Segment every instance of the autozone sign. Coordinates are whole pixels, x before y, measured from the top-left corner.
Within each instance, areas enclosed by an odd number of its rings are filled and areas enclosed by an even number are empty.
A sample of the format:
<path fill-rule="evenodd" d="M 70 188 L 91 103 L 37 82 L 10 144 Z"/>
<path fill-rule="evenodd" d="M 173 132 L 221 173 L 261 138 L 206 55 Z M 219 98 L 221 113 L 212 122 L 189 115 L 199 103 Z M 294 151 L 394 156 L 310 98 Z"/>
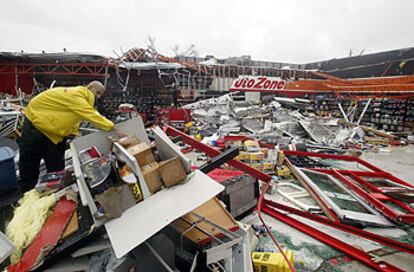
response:
<path fill-rule="evenodd" d="M 277 91 L 284 90 L 287 83 L 286 81 L 278 77 L 256 76 L 242 76 L 235 80 L 229 90 L 230 91 L 239 91 L 250 92 L 248 91 L 257 92 L 272 92 Z"/>

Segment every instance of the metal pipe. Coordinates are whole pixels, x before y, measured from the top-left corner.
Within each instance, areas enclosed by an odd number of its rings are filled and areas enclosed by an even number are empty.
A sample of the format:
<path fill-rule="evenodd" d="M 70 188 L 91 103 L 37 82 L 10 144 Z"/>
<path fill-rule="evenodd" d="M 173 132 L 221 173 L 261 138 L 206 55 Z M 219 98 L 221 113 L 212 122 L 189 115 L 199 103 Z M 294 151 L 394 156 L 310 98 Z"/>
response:
<path fill-rule="evenodd" d="M 145 243 L 146 245 L 158 260 L 167 271 L 172 272 L 176 272 L 170 268 L 170 267 L 162 258 L 155 250 L 150 244 L 150 243 L 146 241 Z"/>
<path fill-rule="evenodd" d="M 337 102 L 339 103 L 337 103 L 340 110 L 344 118 L 348 123 L 349 121 L 349 120 L 347 116 L 342 107 L 341 103 Z"/>
<path fill-rule="evenodd" d="M 369 98 L 366 105 L 365 106 L 362 113 L 361 114 L 356 124 L 359 125 L 362 119 L 365 114 L 365 113 L 368 108 L 368 106 L 369 106 L 372 99 L 373 98 Z"/>
<path fill-rule="evenodd" d="M 164 129 L 165 132 L 171 136 L 182 136 L 182 141 L 196 149 L 205 153 L 211 157 L 215 157 L 221 154 L 222 152 L 216 149 L 202 143 L 198 141 L 186 134 L 168 125 Z M 227 162 L 227 163 L 232 166 L 245 172 L 256 178 L 265 182 L 271 181 L 271 177 L 268 175 L 242 162 L 233 159 Z"/>

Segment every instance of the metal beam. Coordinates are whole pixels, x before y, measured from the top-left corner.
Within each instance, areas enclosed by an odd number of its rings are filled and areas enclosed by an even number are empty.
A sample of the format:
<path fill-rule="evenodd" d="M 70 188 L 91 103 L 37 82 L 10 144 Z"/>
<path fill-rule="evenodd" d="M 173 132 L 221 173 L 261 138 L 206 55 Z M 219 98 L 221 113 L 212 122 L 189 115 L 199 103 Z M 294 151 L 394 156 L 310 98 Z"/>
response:
<path fill-rule="evenodd" d="M 317 153 L 298 151 L 294 151 L 287 150 L 283 151 L 286 156 L 297 156 L 316 157 L 330 159 L 340 160 L 347 161 L 356 162 L 362 165 L 375 172 L 384 172 L 384 171 L 377 167 L 371 164 L 370 163 L 358 158 L 346 155 L 337 155 L 331 154 Z"/>
<path fill-rule="evenodd" d="M 50 64 L 20 63 L 0 63 L 0 74 L 25 74 L 48 75 L 58 75 L 81 76 L 93 76 L 100 77 L 107 76 L 107 70 L 108 64 L 88 63 L 68 63 Z"/>
<path fill-rule="evenodd" d="M 196 149 L 205 153 L 211 157 L 219 156 L 222 152 L 198 141 L 186 134 L 168 125 L 167 124 L 164 128 L 165 133 L 171 136 L 182 136 L 182 141 Z M 240 170 L 245 172 L 258 179 L 266 182 L 271 181 L 271 177 L 268 175 L 242 162 L 233 159 L 229 161 L 228 160 L 228 164 Z"/>
<path fill-rule="evenodd" d="M 386 205 L 377 198 L 372 195 L 368 193 L 353 182 L 349 180 L 340 173 L 337 170 L 333 169 L 333 175 L 341 181 L 350 188 L 361 197 L 367 201 L 372 205 L 379 211 L 395 222 L 399 223 L 402 222 L 408 224 L 414 224 L 414 215 L 409 207 L 410 206 L 399 206 L 411 214 L 406 214 L 397 212 Z"/>
<path fill-rule="evenodd" d="M 347 116 L 342 107 L 341 103 L 337 102 L 339 103 L 337 103 L 340 110 L 344 118 L 348 123 L 349 121 L 348 116 Z"/>
<path fill-rule="evenodd" d="M 356 124 L 359 125 L 369 106 L 372 99 L 373 98 L 369 98 L 359 118 Z"/>
<path fill-rule="evenodd" d="M 333 248 L 342 252 L 353 259 L 377 271 L 392 272 L 399 271 L 397 272 L 404 271 L 393 265 L 383 260 L 379 260 L 374 258 L 367 253 L 336 238 L 318 230 L 319 229 L 314 228 L 295 219 L 267 206 L 263 206 L 262 211 L 276 219 L 291 226 L 292 227 L 332 247 Z"/>
<path fill-rule="evenodd" d="M 337 229 L 346 232 L 371 240 L 396 249 L 410 254 L 414 255 L 414 246 L 404 243 L 382 236 L 351 226 L 330 220 L 321 216 L 316 215 L 297 209 L 265 199 L 263 203 L 267 206 L 270 206 L 296 215 L 301 216 L 314 221 Z"/>

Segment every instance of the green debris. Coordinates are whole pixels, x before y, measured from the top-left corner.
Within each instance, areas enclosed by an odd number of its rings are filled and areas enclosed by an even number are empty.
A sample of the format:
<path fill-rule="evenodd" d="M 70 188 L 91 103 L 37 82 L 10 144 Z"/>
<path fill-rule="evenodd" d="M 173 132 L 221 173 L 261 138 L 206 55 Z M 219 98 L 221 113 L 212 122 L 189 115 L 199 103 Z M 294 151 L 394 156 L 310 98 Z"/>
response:
<path fill-rule="evenodd" d="M 298 245 L 294 244 L 290 236 L 279 232 L 272 229 L 272 232 L 276 239 L 282 246 L 286 248 L 294 251 L 295 264 L 295 268 L 299 271 L 314 271 L 320 268 L 321 264 L 332 258 L 337 257 L 342 255 L 341 253 L 326 245 L 317 245 L 312 243 L 306 242 L 302 242 Z M 265 237 L 261 236 L 258 247 L 266 251 L 271 250 L 277 251 L 277 249 L 270 237 L 268 235 Z M 331 272 L 339 271 L 340 270 L 330 269 Z M 322 266 L 325 267 L 325 264 Z"/>
<path fill-rule="evenodd" d="M 337 265 L 334 265 L 328 261 L 324 261 L 322 265 L 317 271 L 320 272 L 343 272 L 343 270 L 339 268 L 341 267 Z"/>

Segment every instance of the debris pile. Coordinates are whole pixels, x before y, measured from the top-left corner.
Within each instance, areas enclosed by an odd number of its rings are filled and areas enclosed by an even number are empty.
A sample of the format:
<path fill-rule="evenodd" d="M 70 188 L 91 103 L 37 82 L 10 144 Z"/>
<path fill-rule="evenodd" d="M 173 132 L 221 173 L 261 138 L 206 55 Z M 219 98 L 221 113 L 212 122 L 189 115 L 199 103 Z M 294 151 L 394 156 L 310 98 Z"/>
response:
<path fill-rule="evenodd" d="M 71 160 L 67 162 L 65 171 L 42 174 L 34 189 L 25 193 L 17 208 L 11 210 L 12 216 L 4 222 L 7 238 L 2 236 L 1 244 L 14 245 L 1 255 L 2 260 L 11 255 L 1 266 L 9 271 L 29 271 L 35 269 L 44 269 L 54 263 L 54 269 L 67 269 L 68 263 L 84 264 L 84 258 L 88 260 L 87 268 L 98 267 L 112 271 L 138 270 L 150 268 L 156 271 L 166 269 L 186 271 L 193 267 L 200 270 L 224 267 L 238 271 L 252 271 L 252 266 L 248 241 L 248 227 L 240 225 L 215 196 L 226 188 L 199 170 L 192 170 L 190 160 L 184 156 L 166 134 L 158 127 L 150 128 L 151 141 L 140 117 L 117 124 L 130 135 L 120 139 L 98 132 L 79 137 L 71 142 Z M 86 242 L 86 246 L 81 248 L 57 262 L 62 253 Z"/>
<path fill-rule="evenodd" d="M 403 137 L 351 122 L 344 117 L 318 116 L 312 109 L 308 99 L 267 98 L 262 102 L 238 101 L 235 94 L 227 94 L 223 96 L 186 105 L 182 108 L 163 112 L 169 121 L 162 129 L 157 126 L 146 128 L 140 116 L 131 118 L 116 124 L 129 135 L 120 139 L 111 134 L 89 130 L 86 134 L 71 141 L 67 156 L 65 171 L 49 173 L 43 171 L 35 188 L 25 194 L 16 207 L 11 206 L 16 202 L 7 198 L 8 192 L 2 192 L 1 208 L 7 207 L 9 216 L 2 221 L 6 236 L 0 235 L 2 268 L 12 271 L 26 271 L 49 268 L 58 270 L 155 271 L 253 271 L 276 269 L 287 272 L 293 266 L 297 271 L 320 269 L 332 265 L 332 259 L 340 263 L 339 257 L 346 256 L 378 271 L 400 271 L 392 262 L 381 259 L 372 252 L 386 246 L 413 256 L 414 247 L 409 241 L 399 242 L 394 232 L 408 236 L 412 235 L 411 227 L 414 222 L 414 186 L 359 158 L 365 150 L 384 152 L 393 145 L 405 145 L 411 139 L 408 134 Z M 4 165 L 5 173 L 15 173 L 13 155 L 6 149 L 0 156 L 0 168 Z M 1 109 L 3 125 L 17 120 L 21 114 L 20 108 L 10 122 L 9 116 L 10 103 L 3 103 Z M 308 235 L 324 245 L 301 241 Z M 18 171 L 11 184 L 17 190 Z M 312 250 L 321 251 L 312 259 Z M 280 236 L 285 231 L 290 234 L 288 238 Z"/>
<path fill-rule="evenodd" d="M 13 134 L 18 133 L 18 128 L 20 128 L 22 124 L 23 118 L 23 114 L 22 112 L 23 108 L 19 99 L 12 99 L 8 98 L 2 99 L 0 97 L 0 137 L 6 137 L 13 136 Z"/>
<path fill-rule="evenodd" d="M 303 144 L 316 150 L 329 150 L 343 153 L 347 151 L 355 152 L 363 150 L 384 151 L 390 146 L 401 145 L 406 145 L 411 138 L 398 136 L 363 125 L 348 122 L 336 117 L 321 117 L 317 115 L 308 107 L 301 107 L 305 110 L 291 110 L 285 106 L 298 102 L 276 97 L 269 102 L 255 103 L 244 101 L 234 101 L 232 93 L 223 96 L 186 105 L 184 108 L 192 110 L 191 115 L 193 122 L 189 134 L 195 135 L 204 142 L 217 146 L 224 145 L 231 146 L 234 141 L 231 136 L 240 136 L 273 146 L 280 146 L 284 149 L 284 145 L 295 144 Z M 303 99 L 299 99 L 303 103 Z"/>

